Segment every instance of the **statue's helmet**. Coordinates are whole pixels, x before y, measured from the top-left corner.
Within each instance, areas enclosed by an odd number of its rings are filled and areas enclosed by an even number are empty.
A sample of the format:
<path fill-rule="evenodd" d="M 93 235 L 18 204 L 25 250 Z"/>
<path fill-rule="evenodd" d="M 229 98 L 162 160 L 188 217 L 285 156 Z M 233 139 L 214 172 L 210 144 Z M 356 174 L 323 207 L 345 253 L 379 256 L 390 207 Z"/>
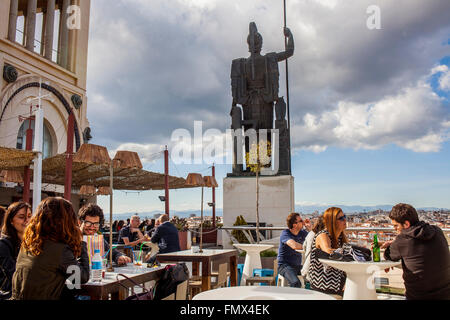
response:
<path fill-rule="evenodd" d="M 249 25 L 249 34 L 247 40 L 248 46 L 249 44 L 249 52 L 254 53 L 258 53 L 262 50 L 263 39 L 261 35 L 258 31 L 255 22 L 251 22 Z"/>

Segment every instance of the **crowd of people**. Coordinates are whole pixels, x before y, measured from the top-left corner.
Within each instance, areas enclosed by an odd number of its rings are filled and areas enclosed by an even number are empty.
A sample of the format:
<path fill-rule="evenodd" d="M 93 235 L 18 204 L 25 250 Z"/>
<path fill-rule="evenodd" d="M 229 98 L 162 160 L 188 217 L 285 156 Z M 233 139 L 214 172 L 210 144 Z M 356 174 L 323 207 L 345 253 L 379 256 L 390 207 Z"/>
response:
<path fill-rule="evenodd" d="M 89 280 L 90 268 L 86 244 L 83 240 L 84 235 L 89 236 L 100 232 L 104 221 L 103 210 L 97 204 L 86 204 L 76 214 L 70 201 L 57 197 L 48 197 L 41 202 L 32 216 L 30 204 L 21 201 L 13 203 L 7 209 L 0 206 L 0 299 L 29 300 L 51 300 L 73 298 L 76 293 L 67 288 L 66 281 L 70 276 L 75 265 L 80 271 L 81 285 Z M 286 220 L 287 228 L 281 233 L 278 257 L 278 270 L 291 287 L 302 287 L 298 276 L 302 275 L 309 288 L 341 298 L 345 289 L 346 273 L 331 267 L 325 267 L 318 258 L 332 254 L 349 241 L 345 236 L 346 216 L 340 208 L 332 207 L 326 210 L 313 225 L 308 221 L 304 221 L 299 213 L 291 213 Z M 385 251 L 384 256 L 386 260 L 401 261 L 407 299 L 450 299 L 450 258 L 447 240 L 441 229 L 419 220 L 416 210 L 408 204 L 398 204 L 392 208 L 389 217 L 398 235 L 394 240 L 379 244 Z M 148 224 L 141 223 L 139 216 L 132 216 L 128 224 L 122 227 L 119 220 L 115 226 L 119 233 L 119 241 L 126 245 L 132 246 L 148 241 L 158 246 L 160 253 L 168 253 L 180 250 L 177 228 L 169 220 L 169 215 L 161 215 L 158 219 Z M 118 265 L 124 265 L 131 262 L 131 258 L 113 248 L 112 253 L 114 262 Z M 305 249 L 305 262 L 297 250 Z M 109 250 L 109 243 L 104 239 L 105 252 Z"/>
<path fill-rule="evenodd" d="M 286 221 L 288 229 L 283 230 L 280 239 L 278 258 L 278 266 L 279 274 L 283 276 L 291 287 L 302 287 L 298 276 L 301 275 L 305 280 L 307 288 L 332 295 L 339 299 L 342 298 L 345 289 L 346 273 L 333 267 L 326 266 L 318 259 L 331 255 L 349 242 L 344 232 L 347 226 L 346 216 L 340 208 L 330 207 L 317 220 L 312 227 L 310 223 L 305 223 L 299 213 L 292 213 L 288 216 Z M 439 227 L 420 221 L 415 208 L 407 204 L 400 203 L 393 207 L 389 215 L 397 235 L 394 240 L 378 244 L 385 250 L 384 259 L 394 261 L 401 261 L 405 288 L 405 295 L 407 300 L 424 299 L 450 299 L 450 259 L 448 243 L 444 233 Z M 295 250 L 304 250 L 306 259 L 302 265 L 302 255 Z M 384 271 L 389 273 L 389 268 Z"/>
<path fill-rule="evenodd" d="M 50 197 L 43 200 L 32 216 L 31 207 L 28 203 L 21 201 L 11 204 L 8 208 L 0 207 L 0 300 L 10 299 L 15 300 L 48 300 L 75 299 L 78 291 L 69 289 L 65 282 L 73 274 L 74 266 L 79 272 L 80 285 L 88 282 L 90 275 L 90 266 L 86 242 L 83 241 L 83 236 L 90 236 L 100 233 L 104 220 L 103 210 L 97 204 L 88 204 L 84 206 L 76 214 L 70 201 L 58 197 Z M 129 224 L 120 229 L 120 239 L 124 244 L 133 245 L 146 241 L 152 242 L 158 246 L 160 253 L 166 253 L 180 250 L 177 228 L 170 223 L 168 215 L 162 215 L 158 220 L 154 221 L 154 225 L 142 232 L 141 228 L 150 226 L 141 224 L 138 216 L 133 216 L 130 220 Z M 112 249 L 113 261 L 119 266 L 132 262 L 131 258 L 116 249 Z M 109 243 L 104 239 L 104 251 L 109 252 Z"/>

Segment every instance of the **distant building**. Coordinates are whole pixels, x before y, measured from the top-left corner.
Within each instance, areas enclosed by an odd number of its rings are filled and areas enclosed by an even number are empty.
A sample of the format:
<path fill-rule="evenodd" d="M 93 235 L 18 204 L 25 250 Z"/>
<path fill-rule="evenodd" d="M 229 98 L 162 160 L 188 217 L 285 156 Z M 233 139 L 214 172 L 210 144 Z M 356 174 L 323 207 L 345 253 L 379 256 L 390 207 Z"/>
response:
<path fill-rule="evenodd" d="M 87 113 L 86 87 L 90 9 L 90 0 L 1 0 L 0 5 L 0 65 L 3 76 L 0 82 L 0 146 L 25 150 L 26 142 L 26 131 L 30 125 L 34 129 L 34 120 L 22 120 L 30 115 L 30 105 L 26 99 L 38 96 L 40 78 L 43 82 L 42 89 L 43 94 L 51 93 L 54 101 L 42 100 L 44 115 L 44 132 L 43 157 L 46 158 L 66 152 L 68 116 L 72 110 L 75 116 L 74 151 L 78 150 L 82 144 L 88 142 L 91 137 Z M 8 204 L 22 198 L 22 194 L 8 184 L 4 184 L 0 189 L 0 204 Z M 49 195 L 61 195 L 64 188 L 44 185 L 42 199 Z M 76 211 L 80 203 L 80 196 L 73 194 L 72 201 Z"/>

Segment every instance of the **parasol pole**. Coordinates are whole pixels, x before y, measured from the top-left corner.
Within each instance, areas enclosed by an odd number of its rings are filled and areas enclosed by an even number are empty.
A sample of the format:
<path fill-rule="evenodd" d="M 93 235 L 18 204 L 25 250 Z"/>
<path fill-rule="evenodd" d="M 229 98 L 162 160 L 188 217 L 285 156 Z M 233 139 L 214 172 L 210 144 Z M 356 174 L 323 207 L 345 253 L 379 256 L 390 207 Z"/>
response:
<path fill-rule="evenodd" d="M 286 71 L 286 103 L 287 107 L 288 127 L 288 141 L 289 161 L 289 165 L 288 169 L 290 174 L 292 174 L 291 171 L 291 135 L 290 128 L 291 130 L 290 122 L 290 118 L 289 89 L 288 64 L 288 60 L 287 58 L 285 62 L 287 64 L 285 65 Z M 284 16 L 284 28 L 288 27 L 287 26 L 287 21 L 286 4 L 286 0 L 283 0 Z M 288 40 L 286 36 L 285 37 L 285 50 L 287 50 L 287 42 Z"/>
<path fill-rule="evenodd" d="M 65 175 L 64 192 L 64 198 L 69 201 L 71 201 L 71 192 L 72 178 L 73 156 L 73 150 L 74 130 L 74 126 L 75 118 L 74 114 L 73 109 L 70 109 L 68 120 L 67 138 L 66 161 Z"/>
<path fill-rule="evenodd" d="M 113 217 L 113 160 L 111 160 L 110 165 L 110 216 L 109 237 L 110 246 L 109 259 L 109 266 L 107 270 L 109 272 L 113 272 L 114 270 L 112 266 L 112 237 L 112 227 L 113 221 L 112 223 Z"/>
<path fill-rule="evenodd" d="M 24 169 L 24 186 L 23 197 L 23 201 L 29 203 L 30 199 L 30 183 L 31 177 L 30 166 L 26 166 Z M 31 152 L 32 148 L 33 136 L 33 131 L 31 128 L 31 123 L 34 118 L 33 119 L 32 110 L 33 106 L 31 104 L 30 109 L 30 116 L 28 120 L 28 128 L 26 131 L 26 150 Z"/>
<path fill-rule="evenodd" d="M 203 252 L 202 248 L 203 242 L 203 200 L 204 188 L 202 185 L 201 190 L 201 217 L 200 234 L 200 243 L 199 252 L 201 253 Z"/>
<path fill-rule="evenodd" d="M 212 212 L 213 219 L 212 226 L 214 230 L 216 227 L 216 216 L 215 205 L 216 201 L 215 196 L 215 188 L 213 185 L 212 190 L 212 203 L 213 201 Z M 215 178 L 215 165 L 213 162 L 212 171 L 212 177 Z"/>
<path fill-rule="evenodd" d="M 165 184 L 165 215 L 166 213 L 169 217 L 169 155 L 167 145 L 164 151 L 164 166 L 165 174 L 164 178 Z"/>
<path fill-rule="evenodd" d="M 260 226 L 259 221 L 259 159 L 258 160 L 258 163 L 256 173 L 256 232 L 257 244 L 261 243 L 260 242 L 260 238 L 259 227 Z M 259 158 L 259 156 L 259 154 L 258 153 L 258 157 Z"/>
<path fill-rule="evenodd" d="M 39 90 L 38 97 L 26 99 L 28 104 L 35 100 L 38 100 L 38 104 L 36 113 L 35 118 L 35 128 L 34 147 L 34 151 L 38 154 L 34 160 L 33 175 L 34 176 L 33 183 L 33 201 L 32 208 L 34 213 L 41 200 L 42 176 L 43 141 L 44 123 L 44 113 L 41 101 L 45 98 L 51 97 L 51 93 L 42 96 L 42 78 L 40 78 L 39 83 Z M 51 98 L 52 102 L 54 100 Z"/>

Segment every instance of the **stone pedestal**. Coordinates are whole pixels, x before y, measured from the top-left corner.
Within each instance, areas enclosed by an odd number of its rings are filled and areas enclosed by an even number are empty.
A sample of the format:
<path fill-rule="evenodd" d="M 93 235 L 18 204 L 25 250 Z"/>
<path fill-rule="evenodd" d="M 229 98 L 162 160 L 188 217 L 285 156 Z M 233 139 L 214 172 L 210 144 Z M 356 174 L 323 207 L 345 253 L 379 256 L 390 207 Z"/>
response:
<path fill-rule="evenodd" d="M 294 177 L 289 175 L 283 176 L 259 176 L 259 219 L 260 223 L 272 224 L 277 227 L 285 227 L 288 214 L 294 210 Z M 223 179 L 223 214 L 224 226 L 231 226 L 235 223 L 237 216 L 242 215 L 247 222 L 256 222 L 256 177 L 228 177 Z M 233 248 L 226 232 L 222 232 L 222 244 L 224 248 Z M 281 231 L 272 231 L 272 237 L 276 237 L 280 235 Z"/>

